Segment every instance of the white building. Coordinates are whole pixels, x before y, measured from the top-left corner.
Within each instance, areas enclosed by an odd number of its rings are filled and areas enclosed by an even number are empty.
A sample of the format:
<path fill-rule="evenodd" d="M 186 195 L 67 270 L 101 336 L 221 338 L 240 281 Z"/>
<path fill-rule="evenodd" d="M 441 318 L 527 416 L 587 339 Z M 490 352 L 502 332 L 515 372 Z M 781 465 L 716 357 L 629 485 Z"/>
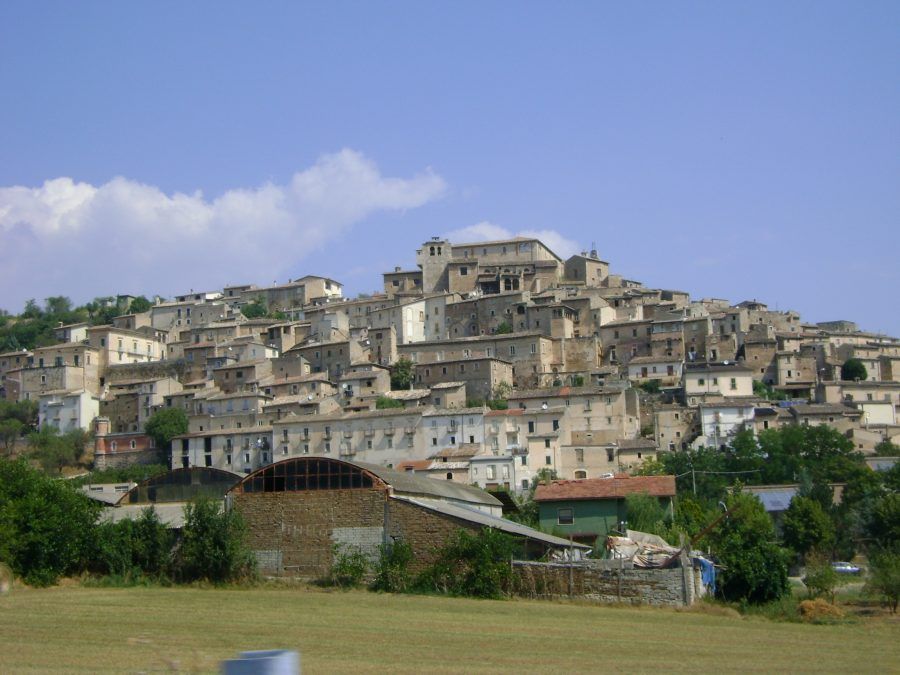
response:
<path fill-rule="evenodd" d="M 56 390 L 43 393 L 39 399 L 39 425 L 42 429 L 46 426 L 56 427 L 62 433 L 77 429 L 89 430 L 95 417 L 99 416 L 99 398 L 84 390 L 72 391 Z"/>

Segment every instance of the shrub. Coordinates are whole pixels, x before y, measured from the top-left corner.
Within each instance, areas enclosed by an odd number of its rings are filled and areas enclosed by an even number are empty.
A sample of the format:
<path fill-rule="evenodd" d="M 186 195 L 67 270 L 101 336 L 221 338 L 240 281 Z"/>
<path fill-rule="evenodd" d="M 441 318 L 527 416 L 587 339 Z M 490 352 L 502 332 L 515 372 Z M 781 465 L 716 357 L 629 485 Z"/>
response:
<path fill-rule="evenodd" d="M 0 559 L 8 564 L 15 574 L 31 585 L 42 586 L 52 585 L 63 575 L 81 572 L 85 568 L 93 550 L 94 528 L 100 506 L 64 482 L 52 479 L 31 468 L 23 461 L 0 460 Z"/>
<path fill-rule="evenodd" d="M 369 559 L 358 547 L 342 546 L 337 544 L 333 547 L 333 560 L 328 581 L 330 585 L 346 588 L 351 587 L 358 587 L 362 582 L 369 569 Z"/>
<path fill-rule="evenodd" d="M 255 560 L 244 543 L 246 528 L 240 514 L 233 510 L 221 510 L 219 502 L 208 498 L 200 498 L 184 506 L 185 520 L 180 547 L 177 552 L 175 563 L 175 574 L 178 579 L 188 582 L 202 580 L 218 583 L 229 582 L 252 576 L 255 571 Z"/>
<path fill-rule="evenodd" d="M 382 545 L 376 572 L 376 576 L 372 586 L 373 590 L 389 592 L 405 592 L 410 584 L 410 578 L 408 568 L 413 556 L 412 547 L 404 541 L 395 541 L 388 545 Z"/>
<path fill-rule="evenodd" d="M 841 583 L 838 573 L 834 570 L 828 557 L 822 554 L 811 554 L 807 560 L 806 573 L 802 580 L 807 589 L 810 598 L 826 596 L 832 604 L 834 602 L 835 590 Z"/>
<path fill-rule="evenodd" d="M 660 392 L 660 384 L 659 380 L 647 380 L 642 382 L 638 385 L 645 393 L 652 394 L 656 394 Z"/>
<path fill-rule="evenodd" d="M 460 529 L 439 552 L 438 558 L 433 565 L 422 573 L 417 580 L 417 586 L 422 589 L 458 595 L 485 598 L 500 598 L 508 590 L 512 576 L 510 562 L 515 550 L 515 542 L 510 536 L 491 528 L 484 528 L 476 534 Z"/>
<path fill-rule="evenodd" d="M 392 409 L 403 408 L 404 404 L 401 401 L 387 396 L 381 395 L 376 400 L 376 409 L 380 410 L 383 409 Z"/>
<path fill-rule="evenodd" d="M 883 551 L 870 556 L 870 576 L 865 587 L 866 594 L 880 596 L 893 614 L 897 613 L 898 604 L 900 604 L 900 553 L 889 551 Z"/>
<path fill-rule="evenodd" d="M 812 600 L 804 600 L 799 603 L 799 607 L 801 618 L 805 621 L 813 623 L 829 623 L 844 617 L 844 613 L 841 609 L 830 603 L 820 598 Z"/>
<path fill-rule="evenodd" d="M 146 578 L 157 580 L 165 578 L 169 573 L 172 551 L 173 535 L 159 519 L 154 509 L 151 507 L 144 510 L 137 520 L 124 520 L 117 523 L 105 523 L 98 526 L 96 536 L 97 545 L 93 566 L 95 571 L 133 582 Z"/>

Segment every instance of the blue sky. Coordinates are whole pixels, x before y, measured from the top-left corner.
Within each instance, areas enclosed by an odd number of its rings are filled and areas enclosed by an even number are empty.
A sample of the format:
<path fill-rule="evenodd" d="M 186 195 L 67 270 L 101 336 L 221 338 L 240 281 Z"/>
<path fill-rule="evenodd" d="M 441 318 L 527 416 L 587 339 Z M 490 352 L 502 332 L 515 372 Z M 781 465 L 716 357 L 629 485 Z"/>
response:
<path fill-rule="evenodd" d="M 864 328 L 900 335 L 897 258 L 900 218 L 900 4 L 893 2 L 688 3 L 172 2 L 7 2 L 0 11 L 0 307 L 19 312 L 26 298 L 64 293 L 80 302 L 105 293 L 169 294 L 239 282 L 268 283 L 313 273 L 340 279 L 350 294 L 378 289 L 381 271 L 413 265 L 415 248 L 428 236 L 543 232 L 563 254 L 595 245 L 614 271 L 654 286 L 688 290 L 694 297 L 753 298 L 800 311 L 806 320 L 854 319 Z"/>

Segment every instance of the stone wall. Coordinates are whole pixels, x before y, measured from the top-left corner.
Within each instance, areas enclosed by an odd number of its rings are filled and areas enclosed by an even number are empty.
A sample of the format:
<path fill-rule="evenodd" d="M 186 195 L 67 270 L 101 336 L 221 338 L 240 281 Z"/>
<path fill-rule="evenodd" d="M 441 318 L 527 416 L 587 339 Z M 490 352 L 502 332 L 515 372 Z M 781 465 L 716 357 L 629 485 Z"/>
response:
<path fill-rule="evenodd" d="M 686 567 L 660 568 L 653 569 L 635 568 L 629 563 L 623 563 L 620 568 L 618 561 L 595 560 L 576 563 L 544 563 L 517 561 L 513 562 L 514 582 L 514 593 L 524 597 L 551 599 L 570 597 L 590 600 L 601 603 L 618 603 L 679 606 L 692 604 L 702 593 L 699 573 L 694 571 L 688 560 Z"/>
<path fill-rule="evenodd" d="M 159 452 L 155 449 L 139 449 L 135 450 L 128 450 L 105 454 L 94 453 L 94 469 L 101 470 L 112 468 L 123 468 L 134 465 L 157 464 L 161 462 Z"/>
<path fill-rule="evenodd" d="M 188 370 L 186 362 L 182 359 L 125 364 L 110 365 L 106 373 L 106 381 L 109 385 L 136 380 L 152 380 L 170 377 L 181 381 L 183 374 Z"/>

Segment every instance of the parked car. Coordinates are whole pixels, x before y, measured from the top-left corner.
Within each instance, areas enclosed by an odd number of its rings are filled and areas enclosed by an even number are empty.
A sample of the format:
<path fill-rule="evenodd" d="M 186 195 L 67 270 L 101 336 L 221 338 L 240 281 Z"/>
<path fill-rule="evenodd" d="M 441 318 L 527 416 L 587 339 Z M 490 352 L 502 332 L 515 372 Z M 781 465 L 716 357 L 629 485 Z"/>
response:
<path fill-rule="evenodd" d="M 831 563 L 833 570 L 840 574 L 859 574 L 861 570 L 859 567 L 845 561 L 836 561 Z"/>

